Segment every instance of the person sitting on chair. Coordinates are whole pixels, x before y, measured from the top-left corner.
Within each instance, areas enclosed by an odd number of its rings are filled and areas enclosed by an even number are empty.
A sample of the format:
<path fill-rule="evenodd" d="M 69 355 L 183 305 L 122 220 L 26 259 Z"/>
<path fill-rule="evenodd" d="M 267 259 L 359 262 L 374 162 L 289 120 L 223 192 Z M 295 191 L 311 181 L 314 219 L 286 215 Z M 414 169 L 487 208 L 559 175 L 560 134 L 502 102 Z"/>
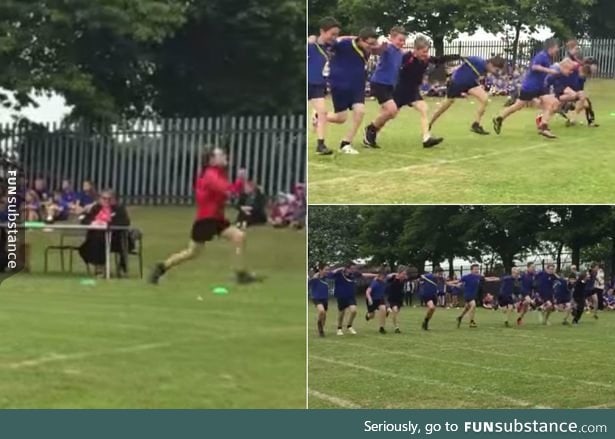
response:
<path fill-rule="evenodd" d="M 85 225 L 114 226 L 130 226 L 130 220 L 127 212 L 124 206 L 118 203 L 114 193 L 110 190 L 106 190 L 101 193 L 97 202 L 91 206 L 88 210 L 81 218 L 81 223 Z M 100 276 L 103 275 L 106 261 L 105 256 L 105 232 L 101 230 L 88 230 L 84 243 L 79 247 L 79 252 L 82 258 L 87 265 L 94 265 L 96 275 Z M 128 250 L 125 246 L 125 237 L 126 231 L 118 231 L 112 232 L 111 243 L 111 251 L 120 254 L 120 271 L 126 273 L 126 253 Z"/>
<path fill-rule="evenodd" d="M 252 225 L 263 224 L 267 223 L 266 206 L 266 198 L 258 186 L 253 182 L 247 182 L 245 185 L 245 192 L 240 195 L 238 203 L 239 213 L 236 221 L 238 227 L 244 229 Z"/>

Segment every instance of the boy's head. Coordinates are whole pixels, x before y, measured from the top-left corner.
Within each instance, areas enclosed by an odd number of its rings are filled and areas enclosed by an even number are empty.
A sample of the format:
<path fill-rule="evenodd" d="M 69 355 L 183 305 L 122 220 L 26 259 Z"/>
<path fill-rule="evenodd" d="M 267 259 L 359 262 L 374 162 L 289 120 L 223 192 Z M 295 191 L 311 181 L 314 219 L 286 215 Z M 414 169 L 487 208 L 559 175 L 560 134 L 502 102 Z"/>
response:
<path fill-rule="evenodd" d="M 392 45 L 400 49 L 404 47 L 406 41 L 407 35 L 406 31 L 403 27 L 399 26 L 394 26 L 396 27 L 391 28 L 390 32 L 389 39 Z"/>
<path fill-rule="evenodd" d="M 330 271 L 330 269 L 328 265 L 324 263 L 320 263 L 318 266 L 318 271 L 321 276 L 323 276 L 327 275 Z"/>
<path fill-rule="evenodd" d="M 82 190 L 85 192 L 89 192 L 93 190 L 93 186 L 92 182 L 88 180 L 84 180 L 82 183 Z"/>
<path fill-rule="evenodd" d="M 339 36 L 341 28 L 340 24 L 335 18 L 331 17 L 326 17 L 321 19 L 319 23 L 320 33 L 320 38 L 327 44 L 333 43 Z"/>
<path fill-rule="evenodd" d="M 70 180 L 66 179 L 62 181 L 61 186 L 62 190 L 64 191 L 68 191 L 72 190 L 72 183 Z"/>
<path fill-rule="evenodd" d="M 418 36 L 414 41 L 414 56 L 420 60 L 425 61 L 429 58 L 429 51 L 431 47 L 431 43 L 428 38 L 422 36 Z"/>
<path fill-rule="evenodd" d="M 487 72 L 496 74 L 503 70 L 505 66 L 506 62 L 501 56 L 495 56 L 487 60 Z"/>
<path fill-rule="evenodd" d="M 474 274 L 479 274 L 479 265 L 477 264 L 472 264 L 471 267 L 471 273 Z"/>
<path fill-rule="evenodd" d="M 348 261 L 344 266 L 344 271 L 346 274 L 350 274 L 356 272 L 357 268 L 356 269 L 356 264 L 352 261 Z"/>
<path fill-rule="evenodd" d="M 441 278 L 444 276 L 444 271 L 441 267 L 437 267 L 434 271 L 435 276 Z"/>
<path fill-rule="evenodd" d="M 568 53 L 574 56 L 577 55 L 579 49 L 578 48 L 578 43 L 576 39 L 571 39 L 566 42 L 566 49 Z"/>
<path fill-rule="evenodd" d="M 404 266 L 405 265 L 400 265 L 397 270 L 397 278 L 401 280 L 406 280 L 409 276 L 409 271 L 408 267 Z"/>
<path fill-rule="evenodd" d="M 534 273 L 535 269 L 534 264 L 530 262 L 528 262 L 526 268 L 528 273 Z"/>
<path fill-rule="evenodd" d="M 559 44 L 557 40 L 558 39 L 551 38 L 547 40 L 546 39 L 544 46 L 545 49 L 548 54 L 552 57 L 556 55 L 559 51 Z"/>
<path fill-rule="evenodd" d="M 515 267 L 514 266 L 511 270 L 511 275 L 515 278 L 519 277 L 519 268 Z"/>
<path fill-rule="evenodd" d="M 46 183 L 44 179 L 42 178 L 36 178 L 34 182 L 34 188 L 37 190 L 44 190 L 46 187 Z"/>
<path fill-rule="evenodd" d="M 565 76 L 569 76 L 574 70 L 576 66 L 575 62 L 569 58 L 564 58 L 559 64 L 559 70 L 561 74 Z"/>
<path fill-rule="evenodd" d="M 381 268 L 378 272 L 376 278 L 381 281 L 385 279 L 387 275 L 387 270 L 383 268 Z"/>
<path fill-rule="evenodd" d="M 554 272 L 555 266 L 552 264 L 547 264 L 546 269 L 545 269 L 548 274 L 552 275 Z"/>
<path fill-rule="evenodd" d="M 362 29 L 359 33 L 358 38 L 358 45 L 365 51 L 369 52 L 377 47 L 378 33 L 374 28 L 367 27 Z"/>

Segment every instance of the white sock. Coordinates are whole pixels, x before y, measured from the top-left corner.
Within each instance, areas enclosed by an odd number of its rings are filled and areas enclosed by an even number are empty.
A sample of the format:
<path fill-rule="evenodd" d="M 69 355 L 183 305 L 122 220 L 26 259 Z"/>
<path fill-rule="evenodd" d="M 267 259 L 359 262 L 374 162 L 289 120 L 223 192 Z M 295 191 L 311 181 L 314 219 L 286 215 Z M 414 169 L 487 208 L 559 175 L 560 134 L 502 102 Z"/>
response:
<path fill-rule="evenodd" d="M 423 136 L 423 142 L 425 142 L 431 138 L 431 134 L 429 133 L 427 133 L 427 134 Z"/>

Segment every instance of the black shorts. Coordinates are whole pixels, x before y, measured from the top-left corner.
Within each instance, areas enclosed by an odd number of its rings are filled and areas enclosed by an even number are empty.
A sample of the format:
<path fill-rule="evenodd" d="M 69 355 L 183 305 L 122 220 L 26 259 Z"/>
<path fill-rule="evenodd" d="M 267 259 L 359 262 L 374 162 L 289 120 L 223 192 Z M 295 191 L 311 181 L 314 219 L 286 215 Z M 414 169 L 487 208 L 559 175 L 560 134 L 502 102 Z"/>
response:
<path fill-rule="evenodd" d="M 381 105 L 388 101 L 393 100 L 393 96 L 394 86 L 372 82 L 370 85 L 371 96 L 375 97 L 380 105 Z"/>
<path fill-rule="evenodd" d="M 316 99 L 325 98 L 326 94 L 326 85 L 325 85 L 308 84 L 308 100 Z"/>
<path fill-rule="evenodd" d="M 523 87 L 520 91 L 519 97 L 518 97 L 520 100 L 525 102 L 529 102 L 536 98 L 539 98 L 543 96 L 548 95 L 550 94 L 549 90 L 545 88 L 536 90 L 524 90 Z"/>
<path fill-rule="evenodd" d="M 312 299 L 314 306 L 321 305 L 324 307 L 325 311 L 328 311 L 328 299 Z"/>
<path fill-rule="evenodd" d="M 378 310 L 380 306 L 385 305 L 385 302 L 383 298 L 379 298 L 381 299 L 373 299 L 372 304 L 370 306 L 366 298 L 366 304 L 368 313 L 370 313 L 374 312 Z"/>
<path fill-rule="evenodd" d="M 414 89 L 397 88 L 394 90 L 393 97 L 396 104 L 399 108 L 407 105 L 410 106 L 415 102 L 424 100 L 418 87 Z"/>
<path fill-rule="evenodd" d="M 472 84 L 468 84 L 456 83 L 451 81 L 448 86 L 446 92 L 446 98 L 458 98 L 462 97 L 462 95 L 466 93 L 471 89 L 480 86 L 476 83 Z"/>
<path fill-rule="evenodd" d="M 195 221 L 192 228 L 191 237 L 192 241 L 199 243 L 207 242 L 213 240 L 214 237 L 218 236 L 228 228 L 231 224 L 226 219 L 222 220 L 207 218 Z"/>
<path fill-rule="evenodd" d="M 365 104 L 365 89 L 349 89 L 331 88 L 331 95 L 333 103 L 334 111 L 336 113 L 345 112 L 343 111 L 351 110 L 357 104 Z"/>
<path fill-rule="evenodd" d="M 510 305 L 514 305 L 514 301 L 513 297 L 509 296 L 499 296 L 498 299 L 498 305 L 501 307 L 506 307 Z"/>
<path fill-rule="evenodd" d="M 399 296 L 395 295 L 397 296 L 389 296 L 388 299 L 388 304 L 391 309 L 395 306 L 397 306 L 400 310 L 403 306 L 403 296 Z"/>
<path fill-rule="evenodd" d="M 356 300 L 353 296 L 352 298 L 338 298 L 337 301 L 337 306 L 339 311 L 342 311 L 353 305 L 356 305 Z"/>

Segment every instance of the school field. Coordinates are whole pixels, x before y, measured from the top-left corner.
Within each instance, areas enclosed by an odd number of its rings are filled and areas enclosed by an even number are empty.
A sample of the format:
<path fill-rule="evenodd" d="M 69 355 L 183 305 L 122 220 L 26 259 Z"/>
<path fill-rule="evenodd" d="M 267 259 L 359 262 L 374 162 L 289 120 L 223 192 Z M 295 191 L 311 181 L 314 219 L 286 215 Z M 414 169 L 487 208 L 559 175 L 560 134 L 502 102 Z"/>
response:
<path fill-rule="evenodd" d="M 58 236 L 40 231 L 33 232 L 27 237 L 33 246 L 33 274 L 19 274 L 0 285 L 0 408 L 305 408 L 305 236 L 303 232 L 257 228 L 249 231 L 249 259 L 254 270 L 268 277 L 263 284 L 238 287 L 231 280 L 230 262 L 233 250 L 223 241 L 214 241 L 202 259 L 188 263 L 172 272 L 156 288 L 137 278 L 126 280 L 97 280 L 94 286 L 81 285 L 85 270 L 80 260 L 75 262 L 76 275 L 42 275 L 42 251 L 45 244 L 58 240 Z M 146 266 L 185 246 L 193 217 L 193 208 L 129 208 L 133 223 L 144 231 Z M 223 285 L 230 290 L 229 295 L 213 295 L 212 287 Z"/>
<path fill-rule="evenodd" d="M 612 361 L 615 342 L 615 312 L 602 312 L 598 321 L 585 314 L 578 327 L 561 326 L 562 314 L 553 314 L 551 326 L 539 325 L 536 313 L 528 314 L 525 325 L 519 328 L 504 328 L 502 313 L 480 309 L 477 314 L 478 329 L 470 329 L 466 322 L 457 330 L 455 319 L 460 310 L 437 310 L 428 333 L 419 328 L 425 312 L 423 308 L 403 308 L 401 316 L 403 333 L 380 335 L 376 321 L 366 322 L 363 317 L 365 309 L 361 306 L 356 323 L 357 335 L 336 336 L 335 331 L 336 305 L 332 302 L 327 324 L 327 338 L 317 337 L 314 310 L 310 316 L 309 365 L 309 408 L 365 408 L 378 409 L 439 408 L 615 408 L 615 372 Z"/>
<path fill-rule="evenodd" d="M 550 140 L 537 135 L 534 120 L 537 113 L 534 109 L 525 109 L 506 120 L 500 137 L 493 133 L 491 119 L 503 106 L 506 98 L 492 98 L 483 125 L 492 135 L 480 136 L 468 131 L 476 111 L 471 99 L 460 100 L 439 119 L 432 131 L 433 135 L 444 137 L 445 141 L 437 147 L 427 150 L 422 148 L 418 114 L 407 106 L 381 133 L 378 141 L 382 149 L 369 151 L 362 146 L 362 128 L 353 144 L 360 155 L 318 156 L 314 150 L 314 133 L 310 131 L 309 154 L 309 203 L 369 203 L 373 204 L 404 203 L 431 204 L 436 203 L 473 204 L 526 203 L 610 203 L 614 199 L 606 188 L 615 186 L 615 176 L 609 164 L 615 162 L 615 80 L 591 80 L 587 88 L 593 102 L 599 127 L 590 129 L 585 126 L 566 128 L 561 117 L 557 115 L 550 127 L 559 139 Z M 346 131 L 346 126 L 329 126 L 327 141 L 330 148 L 339 151 L 339 142 Z M 378 106 L 375 101 L 368 101 L 365 125 L 377 115 Z M 442 98 L 428 98 L 431 113 Z"/>

